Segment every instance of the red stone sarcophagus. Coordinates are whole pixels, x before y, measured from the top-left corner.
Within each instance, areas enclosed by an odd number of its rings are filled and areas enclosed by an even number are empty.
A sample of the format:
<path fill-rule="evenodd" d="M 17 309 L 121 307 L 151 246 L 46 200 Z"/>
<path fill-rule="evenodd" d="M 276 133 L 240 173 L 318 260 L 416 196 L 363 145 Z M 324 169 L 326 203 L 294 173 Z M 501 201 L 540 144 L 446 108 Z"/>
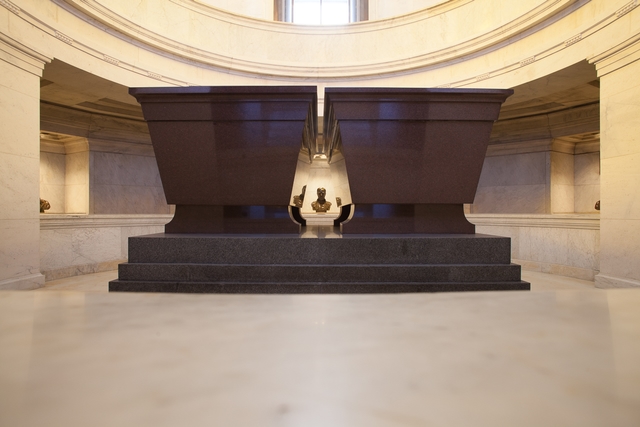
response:
<path fill-rule="evenodd" d="M 315 142 L 317 131 L 317 90 L 315 86 L 256 87 L 245 86 L 241 87 L 203 87 L 131 88 L 130 92 L 140 103 L 149 129 L 167 202 L 176 205 L 175 217 L 165 228 L 166 233 L 298 233 L 299 225 L 290 218 L 291 192 L 299 154 L 302 150 L 311 155 L 310 148 Z"/>
<path fill-rule="evenodd" d="M 354 212 L 352 219 L 342 225 L 342 233 L 475 233 L 475 226 L 466 220 L 462 204 L 473 203 L 493 124 L 498 117 L 501 105 L 513 90 L 484 89 L 341 88 L 326 88 L 324 103 L 324 133 L 326 150 L 329 158 L 338 151 L 345 159 Z"/>

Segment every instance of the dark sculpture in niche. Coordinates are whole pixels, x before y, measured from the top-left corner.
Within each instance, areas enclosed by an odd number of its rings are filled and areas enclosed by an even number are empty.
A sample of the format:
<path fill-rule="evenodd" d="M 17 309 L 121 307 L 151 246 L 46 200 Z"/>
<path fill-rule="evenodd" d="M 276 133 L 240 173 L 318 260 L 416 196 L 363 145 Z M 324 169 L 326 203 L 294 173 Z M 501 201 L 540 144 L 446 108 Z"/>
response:
<path fill-rule="evenodd" d="M 47 210 L 51 208 L 50 203 L 44 199 L 41 199 L 40 197 L 40 213 L 44 213 L 46 209 Z"/>
<path fill-rule="evenodd" d="M 302 208 L 305 194 L 306 192 L 306 185 L 302 187 L 302 191 L 300 195 L 295 195 L 293 200 L 294 202 L 294 206 L 300 208 Z"/>
<path fill-rule="evenodd" d="M 600 200 L 598 200 L 595 205 L 595 209 L 599 211 L 600 209 Z"/>
<path fill-rule="evenodd" d="M 330 208 L 332 204 L 326 200 L 326 189 L 321 187 L 317 189 L 318 200 L 312 202 L 312 206 L 313 210 L 319 213 L 327 212 Z"/>
<path fill-rule="evenodd" d="M 336 197 L 336 199 L 337 207 L 341 207 L 342 206 L 342 202 L 340 197 Z"/>

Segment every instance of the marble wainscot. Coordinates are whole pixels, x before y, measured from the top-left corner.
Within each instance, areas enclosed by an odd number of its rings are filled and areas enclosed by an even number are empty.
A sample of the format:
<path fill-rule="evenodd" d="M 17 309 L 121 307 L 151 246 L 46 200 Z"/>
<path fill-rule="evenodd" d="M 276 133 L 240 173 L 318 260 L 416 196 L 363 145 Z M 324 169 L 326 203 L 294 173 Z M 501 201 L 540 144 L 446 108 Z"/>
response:
<path fill-rule="evenodd" d="M 351 219 L 341 224 L 343 233 L 453 233 L 474 234 L 475 228 L 464 216 L 464 204 L 473 202 L 478 184 L 493 124 L 498 117 L 502 103 L 512 94 L 513 90 L 487 89 L 367 88 L 325 88 L 324 132 L 329 161 L 338 153 L 345 156 L 352 202 L 356 209 Z"/>
<path fill-rule="evenodd" d="M 167 202 L 176 205 L 175 216 L 165 228 L 166 233 L 299 233 L 301 226 L 290 219 L 292 186 L 300 152 L 309 157 L 317 134 L 317 88 L 305 86 L 261 87 L 229 87 L 130 88 L 130 92 L 140 103 L 149 129 Z"/>

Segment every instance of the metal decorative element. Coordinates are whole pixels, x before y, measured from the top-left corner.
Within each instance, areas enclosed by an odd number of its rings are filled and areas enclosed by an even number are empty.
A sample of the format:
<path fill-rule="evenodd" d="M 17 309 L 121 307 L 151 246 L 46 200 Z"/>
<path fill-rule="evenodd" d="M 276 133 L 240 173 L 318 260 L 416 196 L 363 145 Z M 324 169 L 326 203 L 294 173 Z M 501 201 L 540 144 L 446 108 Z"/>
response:
<path fill-rule="evenodd" d="M 318 188 L 317 191 L 318 199 L 311 204 L 313 210 L 319 213 L 325 212 L 329 211 L 332 204 L 325 199 L 326 193 L 326 188 Z"/>
<path fill-rule="evenodd" d="M 302 190 L 300 195 L 295 195 L 293 199 L 294 205 L 295 207 L 302 208 L 305 194 L 306 190 L 306 185 L 302 187 Z"/>
<path fill-rule="evenodd" d="M 40 213 L 44 213 L 46 209 L 47 210 L 51 208 L 50 203 L 44 199 L 41 199 L 40 197 Z"/>
<path fill-rule="evenodd" d="M 342 202 L 340 197 L 336 197 L 336 199 L 337 207 L 341 207 L 342 206 Z"/>

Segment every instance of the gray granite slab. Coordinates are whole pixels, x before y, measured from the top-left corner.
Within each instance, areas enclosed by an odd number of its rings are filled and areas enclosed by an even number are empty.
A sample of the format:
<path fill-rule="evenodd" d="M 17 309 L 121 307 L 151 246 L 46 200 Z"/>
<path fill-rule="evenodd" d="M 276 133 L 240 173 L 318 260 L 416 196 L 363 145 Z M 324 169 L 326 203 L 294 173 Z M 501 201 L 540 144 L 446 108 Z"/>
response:
<path fill-rule="evenodd" d="M 138 263 L 266 264 L 475 264 L 510 264 L 510 238 L 477 234 L 467 235 L 367 235 L 347 236 L 337 239 L 307 239 L 294 236 L 183 235 L 157 234 L 129 238 L 129 263 Z"/>
<path fill-rule="evenodd" d="M 110 283 L 110 291 L 209 293 L 379 293 L 508 290 L 529 290 L 529 284 L 521 280 L 521 267 L 510 263 L 510 238 L 475 234 L 464 235 L 357 235 L 338 238 L 310 239 L 287 235 L 245 235 L 157 234 L 153 235 L 130 237 L 129 242 L 129 262 L 119 266 L 119 279 Z"/>
<path fill-rule="evenodd" d="M 134 281 L 124 282 L 117 279 L 109 283 L 109 292 L 164 292 L 187 293 L 244 293 L 267 294 L 302 294 L 347 293 L 352 294 L 363 293 L 400 293 L 433 292 L 488 291 L 523 290 L 530 290 L 530 284 L 522 281 L 493 283 L 489 282 L 407 283 L 371 283 L 359 282 L 346 284 L 342 283 L 249 283 L 171 282 L 156 282 Z"/>
<path fill-rule="evenodd" d="M 346 283 L 357 282 L 459 282 L 490 281 L 499 282 L 520 280 L 520 266 L 515 264 L 507 265 L 475 265 L 426 265 L 404 264 L 369 265 L 238 265 L 174 264 L 160 264 L 156 263 L 140 264 L 127 263 L 119 265 L 119 280 L 143 280 L 165 282 L 284 282 L 288 283 L 303 282 L 342 282 Z"/>

